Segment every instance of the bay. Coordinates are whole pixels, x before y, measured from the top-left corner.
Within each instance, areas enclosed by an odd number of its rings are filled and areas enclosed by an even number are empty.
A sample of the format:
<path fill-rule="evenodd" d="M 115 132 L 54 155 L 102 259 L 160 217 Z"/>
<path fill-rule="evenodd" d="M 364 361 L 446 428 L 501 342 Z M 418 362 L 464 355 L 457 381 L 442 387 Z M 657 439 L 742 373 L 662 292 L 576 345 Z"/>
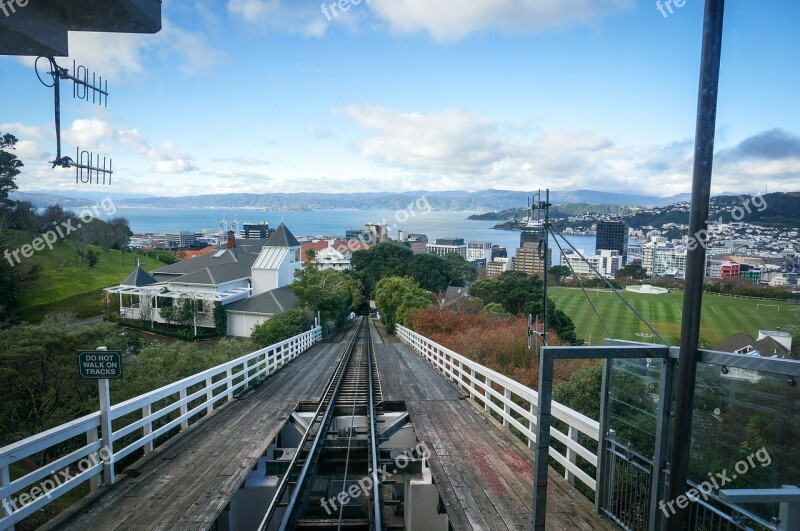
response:
<path fill-rule="evenodd" d="M 468 241 L 482 241 L 506 247 L 510 257 L 514 256 L 516 249 L 519 245 L 520 233 L 515 231 L 492 229 L 496 221 L 466 219 L 475 212 L 420 210 L 411 208 L 407 210 L 327 210 L 301 211 L 233 210 L 193 208 L 119 208 L 112 216 L 127 218 L 134 233 L 159 233 L 183 230 L 201 232 L 204 228 L 217 231 L 224 215 L 229 227 L 235 218 L 240 224 L 268 222 L 271 227 L 276 227 L 282 222 L 297 236 L 327 236 L 343 238 L 347 229 L 361 228 L 368 223 L 385 223 L 389 228 L 390 237 L 396 239 L 399 232 L 425 234 L 432 243 L 436 238 L 458 237 Z M 595 250 L 595 238 L 591 236 L 569 236 L 569 242 L 591 255 Z M 559 262 L 560 253 L 551 236 L 550 244 L 553 249 L 554 264 Z"/>

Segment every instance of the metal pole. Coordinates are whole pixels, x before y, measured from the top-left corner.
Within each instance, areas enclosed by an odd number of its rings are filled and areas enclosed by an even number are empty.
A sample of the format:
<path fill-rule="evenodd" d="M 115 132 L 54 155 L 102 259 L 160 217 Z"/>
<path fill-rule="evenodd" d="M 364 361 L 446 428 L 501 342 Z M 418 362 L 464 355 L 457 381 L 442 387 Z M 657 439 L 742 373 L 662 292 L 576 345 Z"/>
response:
<path fill-rule="evenodd" d="M 544 345 L 547 345 L 548 315 L 548 273 L 547 268 L 548 247 L 550 231 L 549 218 L 549 209 L 550 205 L 549 198 L 549 190 L 547 188 L 544 206 L 545 214 L 545 218 L 543 230 L 544 243 L 543 247 L 544 251 L 543 262 L 544 302 L 543 317 L 544 322 L 543 327 L 543 332 L 542 337 Z"/>
<path fill-rule="evenodd" d="M 692 417 L 699 343 L 701 312 L 710 194 L 714 149 L 716 118 L 724 14 L 724 0 L 706 0 L 705 8 L 695 147 L 692 195 L 689 230 L 689 246 L 687 260 L 676 395 L 676 404 L 670 464 L 668 499 L 674 500 L 686 490 L 690 452 Z M 682 530 L 686 511 L 680 510 L 669 519 L 668 528 L 672 531 Z"/>

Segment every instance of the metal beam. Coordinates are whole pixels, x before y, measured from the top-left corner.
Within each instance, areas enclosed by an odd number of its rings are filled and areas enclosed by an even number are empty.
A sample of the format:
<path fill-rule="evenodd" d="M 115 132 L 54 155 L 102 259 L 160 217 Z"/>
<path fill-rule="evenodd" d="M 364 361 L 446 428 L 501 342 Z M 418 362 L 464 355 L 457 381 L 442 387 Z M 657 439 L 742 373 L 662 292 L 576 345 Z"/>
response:
<path fill-rule="evenodd" d="M 697 366 L 699 355 L 700 324 L 705 264 L 705 244 L 708 238 L 707 232 L 715 138 L 717 103 L 724 15 L 724 0 L 706 0 L 704 15 L 701 67 L 699 84 L 692 194 L 689 229 L 689 238 L 681 329 L 681 338 L 678 368 L 677 398 L 674 425 L 674 432 L 670 463 L 669 499 L 677 499 L 686 488 L 690 451 L 692 416 Z M 688 513 L 684 508 L 669 519 L 669 530 L 680 531 L 684 526 L 684 518 Z"/>

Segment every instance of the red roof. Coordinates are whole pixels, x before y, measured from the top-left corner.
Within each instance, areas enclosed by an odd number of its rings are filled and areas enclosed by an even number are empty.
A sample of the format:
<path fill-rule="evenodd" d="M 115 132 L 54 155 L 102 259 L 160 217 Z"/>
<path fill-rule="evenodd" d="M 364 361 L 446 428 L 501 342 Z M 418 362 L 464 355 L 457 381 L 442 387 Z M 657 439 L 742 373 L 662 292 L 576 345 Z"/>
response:
<path fill-rule="evenodd" d="M 201 256 L 206 255 L 216 250 L 213 246 L 208 246 L 199 250 L 183 250 L 178 252 L 183 256 L 183 260 L 187 260 Z"/>

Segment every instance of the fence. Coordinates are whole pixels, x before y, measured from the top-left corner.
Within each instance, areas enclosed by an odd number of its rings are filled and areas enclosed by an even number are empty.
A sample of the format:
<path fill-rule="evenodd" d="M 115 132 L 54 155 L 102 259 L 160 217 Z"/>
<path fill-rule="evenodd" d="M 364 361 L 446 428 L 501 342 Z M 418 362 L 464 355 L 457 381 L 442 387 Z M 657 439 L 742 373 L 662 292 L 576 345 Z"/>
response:
<path fill-rule="evenodd" d="M 0 449 L 0 530 L 10 529 L 18 522 L 88 480 L 93 489 L 103 484 L 114 484 L 114 465 L 140 449 L 147 455 L 159 444 L 163 444 L 175 431 L 187 429 L 191 423 L 221 407 L 254 382 L 274 372 L 322 339 L 322 328 L 317 326 L 307 332 L 110 407 L 107 413 L 99 411 L 25 439 Z M 41 453 L 58 453 L 66 447 L 72 451 L 12 481 L 10 468 L 13 464 Z M 107 426 L 116 421 L 115 428 L 103 433 L 102 426 L 107 415 Z M 126 446 L 115 450 L 115 444 L 124 439 Z"/>
<path fill-rule="evenodd" d="M 500 417 L 504 426 L 517 429 L 532 447 L 535 443 L 536 410 L 538 403 L 538 393 L 514 380 L 485 367 L 402 326 L 397 326 L 398 336 L 419 353 L 439 372 L 458 385 L 473 399 L 484 405 L 485 410 Z M 599 436 L 599 422 L 554 401 L 551 415 L 566 426 L 564 432 L 551 425 L 550 436 L 564 446 L 564 454 L 551 445 L 548 455 L 564 467 L 564 476 L 572 485 L 577 478 L 594 492 L 596 488 L 596 479 L 578 466 L 577 456 L 596 468 L 598 463 L 596 449 Z M 595 449 L 591 451 L 577 441 L 580 433 L 590 437 Z"/>

